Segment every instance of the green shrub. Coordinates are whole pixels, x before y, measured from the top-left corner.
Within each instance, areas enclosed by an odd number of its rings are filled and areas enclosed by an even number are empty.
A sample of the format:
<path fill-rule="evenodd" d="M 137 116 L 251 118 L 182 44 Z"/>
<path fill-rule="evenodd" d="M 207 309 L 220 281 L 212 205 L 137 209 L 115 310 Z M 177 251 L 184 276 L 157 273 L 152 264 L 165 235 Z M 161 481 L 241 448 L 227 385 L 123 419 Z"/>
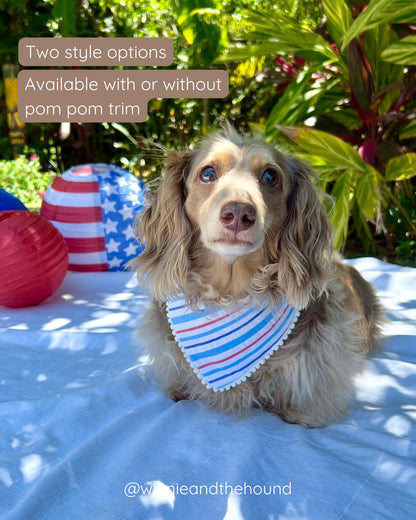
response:
<path fill-rule="evenodd" d="M 0 160 L 0 187 L 16 196 L 30 210 L 35 211 L 39 209 L 41 204 L 41 198 L 40 194 L 45 191 L 54 179 L 54 175 L 49 172 L 42 172 L 39 157 L 35 157 L 31 160 L 27 160 L 23 156 L 13 160 Z"/>

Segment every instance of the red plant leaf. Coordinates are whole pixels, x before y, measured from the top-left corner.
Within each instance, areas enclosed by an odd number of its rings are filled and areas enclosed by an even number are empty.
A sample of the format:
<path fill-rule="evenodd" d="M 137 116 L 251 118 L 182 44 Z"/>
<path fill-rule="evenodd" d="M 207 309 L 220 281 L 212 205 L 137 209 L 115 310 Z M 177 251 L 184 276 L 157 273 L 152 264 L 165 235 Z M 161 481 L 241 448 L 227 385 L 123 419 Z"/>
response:
<path fill-rule="evenodd" d="M 363 158 L 365 162 L 373 166 L 375 165 L 377 148 L 379 143 L 373 139 L 366 139 L 360 147 L 358 151 L 359 155 Z"/>
<path fill-rule="evenodd" d="M 349 44 L 347 54 L 347 64 L 349 75 L 351 89 L 356 101 L 365 113 L 369 113 L 371 109 L 372 100 L 375 90 L 374 82 L 370 65 L 363 48 L 358 39 L 353 39 Z"/>

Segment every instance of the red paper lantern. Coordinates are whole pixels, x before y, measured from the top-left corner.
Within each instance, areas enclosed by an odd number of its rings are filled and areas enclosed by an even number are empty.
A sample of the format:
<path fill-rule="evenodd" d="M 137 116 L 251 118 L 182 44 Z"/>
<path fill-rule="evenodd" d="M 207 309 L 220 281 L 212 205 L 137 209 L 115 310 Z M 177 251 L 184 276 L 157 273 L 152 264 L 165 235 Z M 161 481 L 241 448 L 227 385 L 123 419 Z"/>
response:
<path fill-rule="evenodd" d="M 38 304 L 53 294 L 63 281 L 68 267 L 68 251 L 66 243 L 61 233 L 45 218 L 37 214 L 20 210 L 0 212 L 0 304 L 9 307 L 23 307 Z"/>

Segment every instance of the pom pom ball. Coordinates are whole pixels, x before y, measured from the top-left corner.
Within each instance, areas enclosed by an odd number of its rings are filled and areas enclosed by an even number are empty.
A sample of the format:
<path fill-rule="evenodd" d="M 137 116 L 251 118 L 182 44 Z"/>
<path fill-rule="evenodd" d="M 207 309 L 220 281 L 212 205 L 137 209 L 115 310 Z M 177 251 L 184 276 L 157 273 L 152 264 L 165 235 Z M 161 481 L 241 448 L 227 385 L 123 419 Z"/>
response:
<path fill-rule="evenodd" d="M 68 267 L 68 250 L 64 239 L 59 231 L 49 222 L 39 215 L 28 211 L 18 210 L 0 211 L 0 305 L 8 307 L 23 307 L 38 304 L 53 294 L 63 281 Z"/>
<path fill-rule="evenodd" d="M 0 188 L 0 211 L 13 210 L 28 210 L 25 206 L 17 197 L 10 193 Z"/>
<path fill-rule="evenodd" d="M 138 255 L 143 250 L 143 245 L 137 242 L 133 230 L 134 219 L 143 207 L 145 188 L 144 183 L 126 170 L 112 165 L 102 164 L 89 164 L 70 168 L 54 181 L 45 193 L 40 213 L 52 222 L 66 239 L 69 252 L 69 269 L 76 271 L 111 271 L 123 269 L 128 261 Z"/>

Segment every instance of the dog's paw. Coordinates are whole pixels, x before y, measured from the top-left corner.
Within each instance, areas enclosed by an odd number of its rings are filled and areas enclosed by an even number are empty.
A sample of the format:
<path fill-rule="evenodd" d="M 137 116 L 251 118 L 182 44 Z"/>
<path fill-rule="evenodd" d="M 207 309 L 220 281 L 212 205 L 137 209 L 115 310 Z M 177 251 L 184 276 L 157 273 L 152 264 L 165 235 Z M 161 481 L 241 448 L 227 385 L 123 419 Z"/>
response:
<path fill-rule="evenodd" d="M 321 417 L 314 417 L 307 413 L 301 410 L 297 409 L 288 409 L 290 410 L 280 411 L 277 414 L 286 422 L 292 424 L 297 424 L 302 426 L 306 428 L 317 428 L 326 426 L 330 421 L 325 419 Z"/>
<path fill-rule="evenodd" d="M 188 393 L 183 389 L 176 389 L 178 388 L 167 391 L 167 396 L 172 400 L 175 402 L 178 402 L 182 400 L 189 400 L 190 398 Z"/>

